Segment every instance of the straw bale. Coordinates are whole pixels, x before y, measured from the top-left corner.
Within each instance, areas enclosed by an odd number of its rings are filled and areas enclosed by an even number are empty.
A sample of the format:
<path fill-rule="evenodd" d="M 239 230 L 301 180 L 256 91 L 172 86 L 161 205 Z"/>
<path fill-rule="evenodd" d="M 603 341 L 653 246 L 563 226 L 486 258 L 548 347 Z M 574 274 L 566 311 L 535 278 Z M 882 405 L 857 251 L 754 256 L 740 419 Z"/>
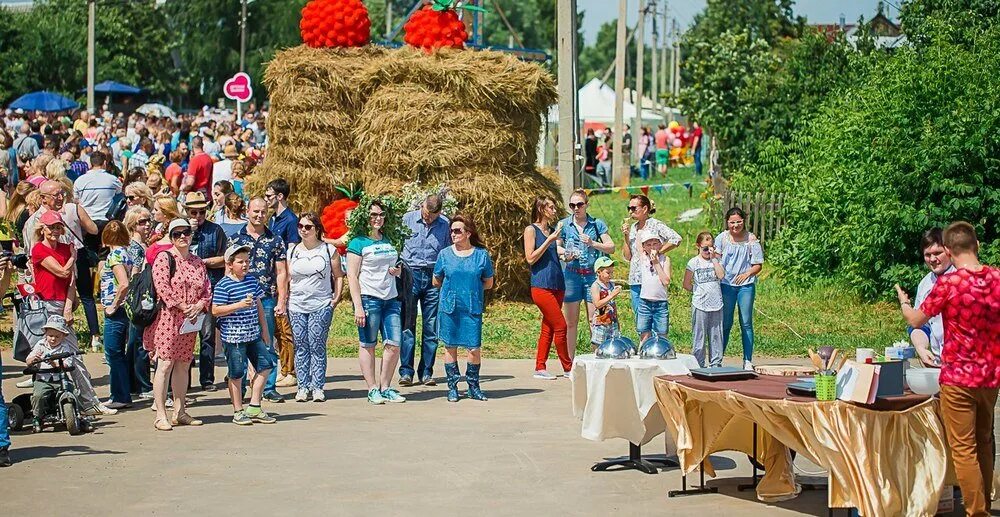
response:
<path fill-rule="evenodd" d="M 350 133 L 332 131 L 324 133 L 305 131 L 280 131 L 270 136 L 270 144 L 268 148 L 268 159 L 272 161 L 287 162 L 291 165 L 310 167 L 324 169 L 339 166 L 349 167 L 358 162 L 352 139 Z"/>
<path fill-rule="evenodd" d="M 373 45 L 357 48 L 329 49 L 316 49 L 302 45 L 277 52 L 269 63 L 264 75 L 264 82 L 269 92 L 272 108 L 280 111 L 285 108 L 306 109 L 310 106 L 318 108 L 335 108 L 345 111 L 358 111 L 364 102 L 367 90 L 359 88 L 359 84 L 371 82 L 368 77 L 372 75 L 372 66 L 379 66 L 388 50 Z"/>
<path fill-rule="evenodd" d="M 334 168 L 330 169 L 293 166 L 285 161 L 275 160 L 269 156 L 265 161 L 255 168 L 253 173 L 247 178 L 245 189 L 251 197 L 262 196 L 268 182 L 281 177 L 289 182 L 291 192 L 289 203 L 295 213 L 306 211 L 319 212 L 334 199 L 335 187 L 345 185 L 361 184 L 360 172 L 356 169 L 348 168 Z"/>

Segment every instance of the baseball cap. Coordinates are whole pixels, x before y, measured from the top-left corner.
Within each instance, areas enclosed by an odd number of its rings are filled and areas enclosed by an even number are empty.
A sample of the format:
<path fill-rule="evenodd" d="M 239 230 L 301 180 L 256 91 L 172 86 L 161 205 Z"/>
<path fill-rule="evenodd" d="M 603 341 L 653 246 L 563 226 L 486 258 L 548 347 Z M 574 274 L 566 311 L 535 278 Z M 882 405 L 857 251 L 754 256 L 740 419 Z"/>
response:
<path fill-rule="evenodd" d="M 650 230 L 645 230 L 640 233 L 640 243 L 644 243 L 650 240 L 661 240 L 659 235 L 655 232 Z"/>
<path fill-rule="evenodd" d="M 65 319 L 61 316 L 57 315 L 52 315 L 47 318 L 46 323 L 41 327 L 44 329 L 51 329 L 56 330 L 62 333 L 67 335 L 72 332 L 66 323 Z"/>
<path fill-rule="evenodd" d="M 208 206 L 208 202 L 203 192 L 196 191 L 186 193 L 184 204 L 183 204 L 185 208 L 191 208 L 196 209 L 205 208 Z"/>
<path fill-rule="evenodd" d="M 602 256 L 597 259 L 594 264 L 595 269 L 599 270 L 605 268 L 614 266 L 614 260 L 606 256 Z"/>
<path fill-rule="evenodd" d="M 50 226 L 56 224 L 65 224 L 63 219 L 59 213 L 59 212 L 52 210 L 48 210 L 44 213 L 43 213 L 39 219 L 40 223 L 46 226 Z"/>
<path fill-rule="evenodd" d="M 232 258 L 232 257 L 241 252 L 246 251 L 248 252 L 252 249 L 251 246 L 244 244 L 235 244 L 228 247 L 224 254 L 224 261 L 229 262 Z"/>
<path fill-rule="evenodd" d="M 173 219 L 170 223 L 168 227 L 168 235 L 176 229 L 181 228 L 190 228 L 190 223 L 186 219 L 179 218 Z"/>

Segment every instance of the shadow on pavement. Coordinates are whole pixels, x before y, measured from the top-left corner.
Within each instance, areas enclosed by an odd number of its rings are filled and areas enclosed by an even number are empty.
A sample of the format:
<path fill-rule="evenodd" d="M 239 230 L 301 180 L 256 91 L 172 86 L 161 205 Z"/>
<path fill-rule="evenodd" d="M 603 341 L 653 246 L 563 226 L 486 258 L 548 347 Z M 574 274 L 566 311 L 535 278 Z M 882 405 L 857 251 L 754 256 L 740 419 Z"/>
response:
<path fill-rule="evenodd" d="M 277 411 L 272 408 L 269 408 L 268 414 L 276 418 L 278 424 L 285 421 L 305 420 L 324 415 L 317 413 L 285 413 Z M 232 413 L 224 415 L 215 415 L 199 416 L 198 418 L 203 421 L 205 425 L 227 423 L 232 424 Z M 273 425 L 271 424 L 253 424 L 256 425 Z"/>
<path fill-rule="evenodd" d="M 112 455 L 127 454 L 123 451 L 96 450 L 86 446 L 78 445 L 69 445 L 65 446 L 45 446 L 17 447 L 11 448 L 11 455 L 14 460 L 18 462 L 23 462 L 37 459 L 84 455 L 98 454 L 99 455 Z"/>
<path fill-rule="evenodd" d="M 483 390 L 488 399 L 501 399 L 538 393 L 545 391 L 540 389 L 527 389 L 520 388 L 516 389 L 490 390 Z M 432 390 L 407 393 L 402 393 L 408 401 L 424 401 L 436 399 L 446 400 L 447 396 L 447 388 L 443 390 Z M 459 392 L 462 399 L 467 400 L 466 394 L 465 390 L 460 388 Z"/>

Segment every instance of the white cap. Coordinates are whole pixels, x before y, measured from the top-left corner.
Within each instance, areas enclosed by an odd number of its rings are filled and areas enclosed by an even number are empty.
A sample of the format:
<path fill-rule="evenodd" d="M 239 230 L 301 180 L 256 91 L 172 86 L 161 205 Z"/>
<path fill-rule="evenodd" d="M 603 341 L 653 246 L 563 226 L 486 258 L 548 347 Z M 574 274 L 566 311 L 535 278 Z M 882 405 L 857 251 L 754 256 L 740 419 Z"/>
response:
<path fill-rule="evenodd" d="M 662 242 L 660 236 L 655 232 L 650 229 L 645 229 L 639 233 L 640 243 L 644 243 L 650 240 L 657 240 Z"/>

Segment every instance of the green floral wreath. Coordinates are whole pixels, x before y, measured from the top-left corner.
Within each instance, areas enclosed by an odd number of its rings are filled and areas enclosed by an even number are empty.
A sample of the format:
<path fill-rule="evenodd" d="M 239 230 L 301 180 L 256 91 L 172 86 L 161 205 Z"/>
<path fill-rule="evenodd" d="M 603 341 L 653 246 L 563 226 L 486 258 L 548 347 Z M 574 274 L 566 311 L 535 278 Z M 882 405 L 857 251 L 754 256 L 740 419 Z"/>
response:
<path fill-rule="evenodd" d="M 370 234 L 370 227 L 369 208 L 372 202 L 376 200 L 380 201 L 384 207 L 386 216 L 382 230 L 383 238 L 388 240 L 398 251 L 402 251 L 405 240 L 409 238 L 412 232 L 403 222 L 403 215 L 407 212 L 408 204 L 402 197 L 388 195 L 382 196 L 374 196 L 367 194 L 362 194 L 359 200 L 359 206 L 352 210 L 347 220 L 349 240 L 359 236 L 366 236 Z"/>

